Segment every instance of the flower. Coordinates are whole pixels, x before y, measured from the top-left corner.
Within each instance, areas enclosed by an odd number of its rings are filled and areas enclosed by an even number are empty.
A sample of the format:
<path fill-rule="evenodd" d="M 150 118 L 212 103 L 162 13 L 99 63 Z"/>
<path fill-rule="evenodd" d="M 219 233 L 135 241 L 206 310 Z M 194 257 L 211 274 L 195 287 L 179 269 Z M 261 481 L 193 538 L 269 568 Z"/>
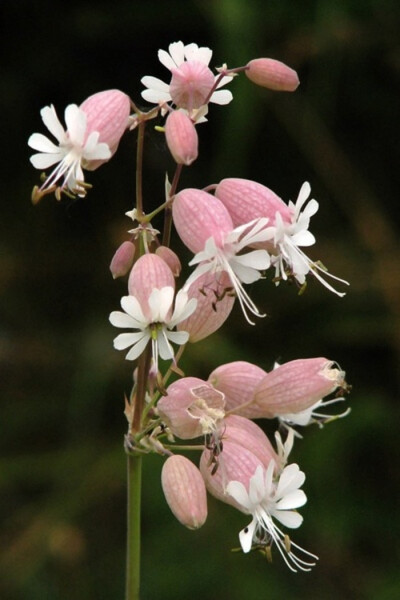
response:
<path fill-rule="evenodd" d="M 86 99 L 79 108 L 75 103 L 66 107 L 65 114 L 66 131 L 60 122 L 53 105 L 44 107 L 41 111 L 42 120 L 49 131 L 56 138 L 58 146 L 44 135 L 37 133 L 32 134 L 28 141 L 28 146 L 40 152 L 30 157 L 31 162 L 35 168 L 44 170 L 53 165 L 57 165 L 40 189 L 34 191 L 33 201 L 37 202 L 44 194 L 54 190 L 59 179 L 64 178 L 61 190 L 67 189 L 81 197 L 85 195 L 84 177 L 82 168 L 93 170 L 105 161 L 109 160 L 116 150 L 120 139 L 126 128 L 130 109 L 130 101 L 128 96 L 118 90 L 108 90 L 93 95 Z"/>
<path fill-rule="evenodd" d="M 275 275 L 278 283 L 280 278 L 287 280 L 285 265 L 287 265 L 300 285 L 305 284 L 305 275 L 310 272 L 329 290 L 342 297 L 345 293 L 339 292 L 328 283 L 320 273 L 347 285 L 348 282 L 329 273 L 326 269 L 310 259 L 299 247 L 304 246 L 312 246 L 315 242 L 315 238 L 308 230 L 310 219 L 318 210 L 320 204 L 312 198 L 302 212 L 301 210 L 310 195 L 311 189 L 309 183 L 305 182 L 301 188 L 296 203 L 289 201 L 289 209 L 291 213 L 291 219 L 289 223 L 284 221 L 280 213 L 276 212 L 273 242 L 279 253 L 272 258 L 272 264 L 275 268 Z"/>
<path fill-rule="evenodd" d="M 248 553 L 254 545 L 269 548 L 274 542 L 287 566 L 294 572 L 298 570 L 307 571 L 311 570 L 315 563 L 304 560 L 294 553 L 293 548 L 303 554 L 316 560 L 318 558 L 291 541 L 274 522 L 273 517 L 288 528 L 298 528 L 301 524 L 303 519 L 296 509 L 304 505 L 307 499 L 303 491 L 299 489 L 304 482 L 305 476 L 296 463 L 286 466 L 276 481 L 274 477 L 275 464 L 272 459 L 266 471 L 262 466 L 258 466 L 249 482 L 248 491 L 243 483 L 239 481 L 230 481 L 227 486 L 226 491 L 242 508 L 243 512 L 251 514 L 253 518 L 250 524 L 239 533 L 239 537 L 243 552 Z"/>
<path fill-rule="evenodd" d="M 138 331 L 131 333 L 123 333 L 114 338 L 114 347 L 120 351 L 132 346 L 126 356 L 126 360 L 135 360 L 144 350 L 150 339 L 152 344 L 152 353 L 157 373 L 158 371 L 158 355 L 163 359 L 174 359 L 174 353 L 171 342 L 181 345 L 187 342 L 189 335 L 186 331 L 175 332 L 171 331 L 178 323 L 189 316 L 195 310 L 196 304 L 195 299 L 189 300 L 186 291 L 180 290 L 176 296 L 174 310 L 171 316 L 174 293 L 174 289 L 168 286 L 160 289 L 154 288 L 148 299 L 149 316 L 145 316 L 138 299 L 134 296 L 124 296 L 121 300 L 121 307 L 125 312 L 115 311 L 110 314 L 110 323 L 119 328 L 131 328 Z"/>
<path fill-rule="evenodd" d="M 317 211 L 319 207 L 317 200 L 311 199 L 303 211 L 301 210 L 310 194 L 311 189 L 309 183 L 305 182 L 301 188 L 296 203 L 290 202 L 288 206 L 273 192 L 268 188 L 250 180 L 240 179 L 224 179 L 217 187 L 215 192 L 217 196 L 228 210 L 235 225 L 243 224 L 247 220 L 256 218 L 265 217 L 269 219 L 266 237 L 263 245 L 271 254 L 271 266 L 275 267 L 276 285 L 282 280 L 288 280 L 288 274 L 294 277 L 301 286 L 305 283 L 305 277 L 309 272 L 315 277 L 329 290 L 340 296 L 345 295 L 332 287 L 320 273 L 347 285 L 349 283 L 331 274 L 317 262 L 312 261 L 299 247 L 310 246 L 315 243 L 315 238 L 308 230 L 311 218 Z"/>
<path fill-rule="evenodd" d="M 205 47 L 199 47 L 194 43 L 185 45 L 180 41 L 169 45 L 169 53 L 164 50 L 159 50 L 158 55 L 160 62 L 173 73 L 169 85 L 156 77 L 148 76 L 143 77 L 141 81 L 147 89 L 142 92 L 142 97 L 149 102 L 157 104 L 172 102 L 179 108 L 185 108 L 191 117 L 204 105 L 211 102 L 223 105 L 229 103 L 232 99 L 232 93 L 226 90 L 213 91 L 231 81 L 232 77 L 226 76 L 221 78 L 213 75 L 208 66 L 212 56 L 212 51 Z"/>
<path fill-rule="evenodd" d="M 173 218 L 176 229 L 181 239 L 189 249 L 196 253 L 189 265 L 199 265 L 186 282 L 185 289 L 189 288 L 192 283 L 203 274 L 209 272 L 216 274 L 223 272 L 227 273 L 247 321 L 253 324 L 247 314 L 247 310 L 256 316 L 262 316 L 244 289 L 242 284 L 255 282 L 262 277 L 260 271 L 267 269 L 270 265 L 270 258 L 267 250 L 254 250 L 245 254 L 239 254 L 246 246 L 269 238 L 270 234 L 266 228 L 268 220 L 263 218 L 255 220 L 235 228 L 227 210 L 219 199 L 203 191 L 195 189 L 185 189 L 178 193 L 174 200 L 173 207 Z"/>

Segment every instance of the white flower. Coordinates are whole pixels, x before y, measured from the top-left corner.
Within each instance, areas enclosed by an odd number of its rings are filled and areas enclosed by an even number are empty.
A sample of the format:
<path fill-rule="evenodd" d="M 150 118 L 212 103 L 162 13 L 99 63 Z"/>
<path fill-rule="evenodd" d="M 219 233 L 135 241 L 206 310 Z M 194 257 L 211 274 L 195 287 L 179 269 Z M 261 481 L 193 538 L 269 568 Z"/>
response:
<path fill-rule="evenodd" d="M 246 513 L 251 514 L 253 518 L 250 524 L 240 532 L 239 537 L 243 552 L 247 553 L 251 550 L 254 542 L 256 547 L 262 546 L 269 547 L 275 543 L 287 566 L 295 572 L 299 569 L 303 571 L 308 571 L 314 566 L 316 562 L 308 562 L 302 559 L 292 551 L 292 548 L 316 560 L 316 556 L 308 552 L 290 540 L 288 536 L 284 534 L 274 522 L 273 517 L 288 528 L 298 528 L 304 520 L 295 509 L 305 504 L 307 499 L 303 491 L 299 489 L 304 482 L 306 476 L 300 470 L 297 464 L 288 465 L 281 473 L 278 480 L 274 481 L 274 473 L 275 463 L 271 460 L 266 471 L 260 464 L 250 480 L 248 493 L 243 483 L 236 481 L 230 481 L 227 486 L 226 491 L 235 501 L 241 505 Z"/>
<path fill-rule="evenodd" d="M 247 314 L 246 309 L 256 316 L 266 316 L 261 314 L 244 289 L 242 283 L 249 284 L 259 280 L 262 276 L 260 272 L 269 268 L 270 264 L 270 256 L 266 250 L 254 250 L 245 254 L 238 254 L 245 246 L 269 239 L 269 230 L 265 227 L 269 219 L 265 218 L 260 218 L 235 228 L 226 234 L 222 248 L 217 246 L 213 236 L 207 239 L 204 250 L 198 252 L 188 265 L 200 264 L 185 283 L 185 290 L 198 278 L 206 272 L 218 273 L 223 271 L 227 272 L 246 319 L 249 323 L 253 324 Z"/>
<path fill-rule="evenodd" d="M 41 111 L 41 116 L 45 125 L 52 135 L 57 139 L 58 146 L 44 135 L 37 133 L 32 134 L 28 141 L 28 146 L 40 152 L 31 156 L 30 161 L 36 169 L 44 170 L 53 165 L 58 164 L 40 189 L 47 190 L 63 177 L 62 189 L 66 187 L 72 192 L 81 196 L 85 196 L 85 190 L 81 183 L 85 181 L 82 168 L 91 161 L 104 160 L 111 158 L 111 152 L 109 146 L 105 143 L 99 143 L 99 132 L 93 131 L 87 135 L 87 116 L 76 104 L 70 104 L 65 111 L 65 122 L 68 129 L 65 131 L 58 118 L 53 105 L 44 107 Z"/>
<path fill-rule="evenodd" d="M 276 212 L 273 243 L 280 253 L 271 259 L 272 264 L 275 268 L 275 274 L 278 279 L 287 279 L 285 264 L 289 267 L 297 281 L 302 285 L 305 281 L 305 276 L 310 272 L 328 289 L 340 296 L 346 295 L 336 290 L 322 277 L 321 273 L 347 285 L 347 282 L 329 273 L 317 263 L 313 262 L 300 248 L 313 245 L 316 239 L 308 230 L 310 219 L 318 210 L 319 204 L 315 199 L 311 199 L 301 213 L 302 208 L 310 194 L 311 190 L 309 183 L 305 182 L 301 188 L 296 203 L 289 202 L 289 208 L 292 214 L 291 223 L 284 222 L 280 213 Z"/>
<path fill-rule="evenodd" d="M 132 346 L 126 356 L 126 360 L 135 360 L 144 351 L 150 339 L 152 344 L 152 354 L 156 369 L 158 371 L 158 355 L 163 359 L 174 359 L 174 352 L 170 342 L 180 345 L 184 344 L 188 341 L 189 335 L 186 331 L 175 332 L 171 331 L 176 325 L 190 316 L 195 310 L 197 303 L 195 299 L 188 300 L 188 294 L 181 289 L 175 297 L 175 307 L 171 317 L 167 316 L 171 313 L 174 295 L 173 287 L 167 286 L 160 289 L 154 288 L 151 293 L 148 300 L 150 311 L 150 317 L 146 318 L 136 297 L 132 296 L 126 296 L 121 298 L 121 306 L 125 312 L 115 311 L 110 314 L 110 323 L 119 328 L 130 328 L 138 330 L 137 332 L 120 334 L 114 340 L 114 347 L 120 351 Z"/>
<path fill-rule="evenodd" d="M 227 104 L 232 100 L 232 93 L 226 90 L 220 90 L 212 91 L 215 85 L 219 88 L 231 81 L 232 77 L 226 76 L 219 80 L 219 76 L 214 76 L 208 67 L 213 52 L 207 47 L 199 47 L 194 43 L 185 45 L 180 41 L 169 45 L 169 53 L 164 50 L 159 50 L 158 55 L 160 61 L 172 74 L 172 81 L 168 84 L 152 76 L 144 76 L 141 81 L 147 89 L 142 92 L 142 97 L 149 102 L 157 104 L 172 102 L 177 106 L 188 110 L 190 117 L 194 116 L 197 121 L 196 114 L 197 110 L 208 101 L 222 105 Z"/>

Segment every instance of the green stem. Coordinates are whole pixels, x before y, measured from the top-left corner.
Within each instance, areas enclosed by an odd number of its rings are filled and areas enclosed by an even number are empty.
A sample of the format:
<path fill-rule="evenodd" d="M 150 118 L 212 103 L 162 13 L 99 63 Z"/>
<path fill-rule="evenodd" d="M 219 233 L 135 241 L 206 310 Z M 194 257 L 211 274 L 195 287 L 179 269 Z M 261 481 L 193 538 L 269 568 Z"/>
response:
<path fill-rule="evenodd" d="M 162 245 L 169 247 L 170 241 L 171 230 L 172 220 L 172 208 L 169 204 L 165 209 L 164 224 L 164 228 L 162 241 Z M 169 196 L 169 201 L 175 195 L 177 187 L 181 173 L 183 165 L 178 164 L 173 179 Z"/>
<path fill-rule="evenodd" d="M 146 123 L 143 121 L 138 124 L 137 152 L 136 169 L 136 208 L 138 215 L 139 221 L 143 216 L 143 207 L 142 184 L 143 162 L 144 131 Z"/>
<path fill-rule="evenodd" d="M 128 455 L 127 456 L 127 549 L 126 572 L 126 589 L 125 600 L 139 600 L 140 586 L 140 562 L 141 534 L 140 530 L 141 502 L 142 457 L 137 455 Z"/>

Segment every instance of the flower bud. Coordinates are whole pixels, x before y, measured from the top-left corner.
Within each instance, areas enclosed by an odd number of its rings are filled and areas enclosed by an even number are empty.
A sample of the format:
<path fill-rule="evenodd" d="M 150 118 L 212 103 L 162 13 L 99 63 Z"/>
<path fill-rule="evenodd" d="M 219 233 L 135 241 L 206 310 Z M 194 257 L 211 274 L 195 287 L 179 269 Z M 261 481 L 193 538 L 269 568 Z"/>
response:
<path fill-rule="evenodd" d="M 207 449 L 203 451 L 200 461 L 200 470 L 208 490 L 213 496 L 222 501 L 233 506 L 243 512 L 243 507 L 234 500 L 233 497 L 226 493 L 226 486 L 229 481 L 240 481 L 248 489 L 250 480 L 259 464 L 264 468 L 263 462 L 254 454 L 243 446 L 227 440 L 223 445 L 223 451 L 215 458 L 212 451 Z"/>
<path fill-rule="evenodd" d="M 255 365 L 245 361 L 236 361 L 217 367 L 210 375 L 208 380 L 214 387 L 225 395 L 226 409 L 244 417 L 253 418 L 258 415 L 258 409 L 254 410 L 252 404 L 248 404 L 253 400 L 255 388 L 267 374 L 264 370 Z"/>
<path fill-rule="evenodd" d="M 167 425 L 173 434 L 182 439 L 192 439 L 215 431 L 225 414 L 224 409 L 224 398 L 222 393 L 217 391 L 209 383 L 194 377 L 184 377 L 171 384 L 167 389 L 167 395 L 160 398 L 156 408 L 161 418 Z"/>
<path fill-rule="evenodd" d="M 148 304 L 148 300 L 154 288 L 160 289 L 166 287 L 171 287 L 175 290 L 175 280 L 172 272 L 164 260 L 155 254 L 150 253 L 142 256 L 137 260 L 132 269 L 128 281 L 128 287 L 129 295 L 135 296 L 138 300 L 146 317 L 150 317 L 151 311 Z"/>
<path fill-rule="evenodd" d="M 110 270 L 112 275 L 114 279 L 123 276 L 127 274 L 131 268 L 134 260 L 135 249 L 135 245 L 130 241 L 124 241 L 119 247 L 116 251 L 114 255 L 110 264 Z"/>
<path fill-rule="evenodd" d="M 188 289 L 188 297 L 197 299 L 197 306 L 195 311 L 184 321 L 179 324 L 178 330 L 186 331 L 190 334 L 189 341 L 193 343 L 200 341 L 218 330 L 226 320 L 230 314 L 234 304 L 235 296 L 232 292 L 232 285 L 229 277 L 226 272 L 219 273 L 217 279 L 213 273 L 208 272 L 202 275 L 191 284 Z"/>
<path fill-rule="evenodd" d="M 164 262 L 168 265 L 172 272 L 175 277 L 179 277 L 181 270 L 181 263 L 178 256 L 174 251 L 169 248 L 165 246 L 160 246 L 156 249 L 155 254 L 164 260 Z"/>
<path fill-rule="evenodd" d="M 177 164 L 183 164 L 189 166 L 193 161 L 197 159 L 198 153 L 198 137 L 195 126 L 189 117 L 182 111 L 176 110 L 168 115 L 165 126 L 166 141 L 169 149 L 173 157 Z"/>
<path fill-rule="evenodd" d="M 179 236 L 184 244 L 193 252 L 196 253 L 204 249 L 206 241 L 211 237 L 213 237 L 217 246 L 222 247 L 226 234 L 233 230 L 233 223 L 228 211 L 220 200 L 212 195 L 199 189 L 187 188 L 178 193 L 175 197 L 172 209 L 174 224 Z"/>
<path fill-rule="evenodd" d="M 120 140 L 128 125 L 128 121 L 131 103 L 129 97 L 124 93 L 118 90 L 113 89 L 97 93 L 89 97 L 80 105 L 80 109 L 86 114 L 87 119 L 86 130 L 86 135 L 96 130 L 99 134 L 99 142 L 105 143 L 109 146 L 112 156 L 116 151 Z M 109 159 L 105 160 L 93 160 L 83 165 L 86 170 L 94 170 Z"/>
<path fill-rule="evenodd" d="M 255 84 L 275 91 L 284 91 L 291 92 L 296 90 L 299 84 L 299 79 L 296 71 L 279 61 L 273 59 L 263 58 L 250 60 L 245 71 L 246 76 Z"/>
<path fill-rule="evenodd" d="M 325 358 L 302 359 L 294 360 L 279 366 L 264 377 L 255 389 L 253 407 L 256 413 L 253 418 L 270 418 L 300 412 L 310 407 L 327 395 L 344 385 L 344 372 L 332 366 L 336 363 Z"/>
<path fill-rule="evenodd" d="M 163 465 L 161 478 L 164 494 L 167 502 L 175 517 L 185 526 L 190 529 L 198 529 L 203 525 L 207 517 L 207 501 L 205 484 L 198 468 L 188 459 L 181 455 L 173 455 L 168 458 Z"/>

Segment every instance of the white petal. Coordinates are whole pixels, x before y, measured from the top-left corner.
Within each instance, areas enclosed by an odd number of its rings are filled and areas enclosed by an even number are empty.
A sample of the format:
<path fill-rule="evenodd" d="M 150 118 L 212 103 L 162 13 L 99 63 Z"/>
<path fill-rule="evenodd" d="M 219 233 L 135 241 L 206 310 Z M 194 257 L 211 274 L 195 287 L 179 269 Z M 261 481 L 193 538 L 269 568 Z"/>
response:
<path fill-rule="evenodd" d="M 250 551 L 252 546 L 253 536 L 257 525 L 257 521 L 253 518 L 252 522 L 239 533 L 239 538 L 242 548 L 243 552 L 246 553 Z"/>
<path fill-rule="evenodd" d="M 185 56 L 187 60 L 194 60 L 202 63 L 208 66 L 210 62 L 212 55 L 212 50 L 206 47 L 199 48 L 196 43 L 192 43 L 185 46 Z"/>
<path fill-rule="evenodd" d="M 298 508 L 302 506 L 307 503 L 307 498 L 305 494 L 302 490 L 297 489 L 286 494 L 280 501 L 276 503 L 275 507 L 279 510 L 290 510 Z"/>
<path fill-rule="evenodd" d="M 224 105 L 228 104 L 232 101 L 233 97 L 232 93 L 228 90 L 217 90 L 211 95 L 210 100 L 210 101 L 219 105 Z"/>
<path fill-rule="evenodd" d="M 145 76 L 141 79 L 141 83 L 153 91 L 169 93 L 169 88 L 170 86 L 161 80 L 155 77 L 151 76 Z"/>
<path fill-rule="evenodd" d="M 158 352 L 161 358 L 165 360 L 172 359 L 174 358 L 174 352 L 168 340 L 166 335 L 165 330 L 159 332 L 157 339 L 158 339 Z"/>
<path fill-rule="evenodd" d="M 179 66 L 185 61 L 185 54 L 184 45 L 180 40 L 179 42 L 175 42 L 170 44 L 168 48 L 170 56 L 172 59 L 174 63 L 174 65 Z M 167 66 L 163 62 L 164 66 Z M 161 59 L 159 60 L 162 62 Z"/>
<path fill-rule="evenodd" d="M 166 286 L 161 289 L 154 288 L 149 297 L 148 301 L 151 313 L 151 318 L 152 322 L 159 322 L 164 323 L 168 312 L 171 308 L 173 300 L 174 293 L 174 289 L 170 286 Z"/>
<path fill-rule="evenodd" d="M 309 196 L 311 191 L 310 183 L 306 182 L 304 182 L 299 192 L 295 207 L 296 213 L 296 219 L 301 209 L 301 208 Z"/>
<path fill-rule="evenodd" d="M 67 130 L 72 143 L 78 146 L 82 146 L 86 130 L 86 126 L 87 118 L 85 113 L 75 104 L 70 104 L 72 105 L 68 105 L 65 111 L 65 121 L 67 126 Z"/>
<path fill-rule="evenodd" d="M 39 133 L 34 133 L 29 137 L 28 141 L 28 145 L 32 148 L 38 151 L 46 153 L 60 153 L 60 148 L 52 142 L 45 136 Z M 65 152 L 62 153 L 65 154 Z"/>
<path fill-rule="evenodd" d="M 314 236 L 311 232 L 307 231 L 301 231 L 293 235 L 291 239 L 292 239 L 293 243 L 299 246 L 310 246 L 314 244 L 316 240 Z"/>
<path fill-rule="evenodd" d="M 63 160 L 64 156 L 62 153 L 54 154 L 53 153 L 49 154 L 39 153 L 41 154 L 35 154 L 30 157 L 30 160 L 33 166 L 38 169 L 44 170 L 53 165 Z"/>
<path fill-rule="evenodd" d="M 167 333 L 166 331 L 167 338 L 172 342 L 178 345 L 182 345 L 186 343 L 188 341 L 189 337 L 189 333 L 185 331 L 181 331 L 177 332 L 168 331 Z"/>
<path fill-rule="evenodd" d="M 276 498 L 282 498 L 288 493 L 301 487 L 305 480 L 305 474 L 298 468 L 300 467 L 296 464 L 293 463 L 285 467 L 280 477 L 276 493 Z"/>
<path fill-rule="evenodd" d="M 115 349 L 119 350 L 123 350 L 132 345 L 134 345 L 143 338 L 143 336 L 149 335 L 144 332 L 140 331 L 135 333 L 126 333 L 120 334 L 114 339 L 113 343 Z"/>
<path fill-rule="evenodd" d="M 217 86 L 217 90 L 218 89 L 229 83 L 233 80 L 233 77 L 231 76 L 224 76 L 219 82 Z M 219 76 L 216 76 L 216 78 L 217 80 Z"/>
<path fill-rule="evenodd" d="M 261 278 L 261 274 L 256 270 L 250 267 L 245 266 L 241 265 L 239 261 L 236 260 L 236 256 L 230 261 L 230 265 L 233 271 L 236 276 L 242 283 L 249 284 L 255 282 Z"/>
<path fill-rule="evenodd" d="M 41 112 L 40 110 L 43 122 L 52 135 L 56 138 L 58 142 L 65 142 L 66 134 L 64 129 L 59 120 L 53 105 L 42 108 Z"/>
<path fill-rule="evenodd" d="M 254 475 L 251 477 L 249 485 L 249 498 L 252 505 L 255 506 L 261 503 L 265 496 L 266 490 L 265 491 L 264 471 L 263 466 L 259 465 L 256 470 Z"/>
<path fill-rule="evenodd" d="M 125 296 L 121 298 L 121 306 L 126 313 L 135 319 L 135 320 L 143 325 L 148 325 L 148 321 L 145 317 L 143 313 L 139 302 L 135 296 Z"/>
<path fill-rule="evenodd" d="M 317 213 L 319 208 L 319 204 L 315 199 L 311 199 L 308 203 L 303 212 L 302 211 L 302 216 L 307 217 L 305 218 L 310 218 L 315 214 Z"/>
<path fill-rule="evenodd" d="M 176 296 L 175 301 L 175 308 L 172 316 L 167 326 L 172 329 L 174 327 L 179 323 L 189 317 L 195 310 L 197 306 L 197 300 L 194 298 L 188 301 L 188 295 L 184 290 L 180 290 Z"/>
<path fill-rule="evenodd" d="M 125 313 L 118 311 L 114 311 L 110 314 L 109 319 L 112 325 L 119 328 L 133 328 L 142 329 L 143 327 L 142 323 L 140 323 L 135 319 L 131 316 Z"/>
<path fill-rule="evenodd" d="M 273 513 L 274 518 L 279 521 L 285 526 L 293 529 L 297 528 L 301 525 L 303 521 L 303 517 L 299 513 L 292 511 L 277 511 Z"/>
<path fill-rule="evenodd" d="M 237 481 L 230 481 L 226 487 L 226 492 L 239 504 L 249 511 L 250 511 L 250 504 L 249 495 L 245 487 L 241 482 Z"/>
<path fill-rule="evenodd" d="M 149 89 L 141 91 L 141 96 L 148 102 L 157 104 L 160 102 L 167 102 L 171 101 L 171 97 L 169 93 L 160 91 L 155 91 L 151 89 Z"/>
<path fill-rule="evenodd" d="M 253 269 L 262 270 L 269 268 L 270 264 L 270 256 L 266 250 L 255 250 L 248 253 L 241 255 L 237 255 L 234 259 L 238 262 L 243 266 L 253 267 Z"/>
<path fill-rule="evenodd" d="M 131 349 L 127 354 L 125 358 L 127 359 L 125 360 L 134 360 L 140 356 L 145 349 L 150 338 L 150 336 L 147 332 L 143 332 L 143 336 Z"/>

